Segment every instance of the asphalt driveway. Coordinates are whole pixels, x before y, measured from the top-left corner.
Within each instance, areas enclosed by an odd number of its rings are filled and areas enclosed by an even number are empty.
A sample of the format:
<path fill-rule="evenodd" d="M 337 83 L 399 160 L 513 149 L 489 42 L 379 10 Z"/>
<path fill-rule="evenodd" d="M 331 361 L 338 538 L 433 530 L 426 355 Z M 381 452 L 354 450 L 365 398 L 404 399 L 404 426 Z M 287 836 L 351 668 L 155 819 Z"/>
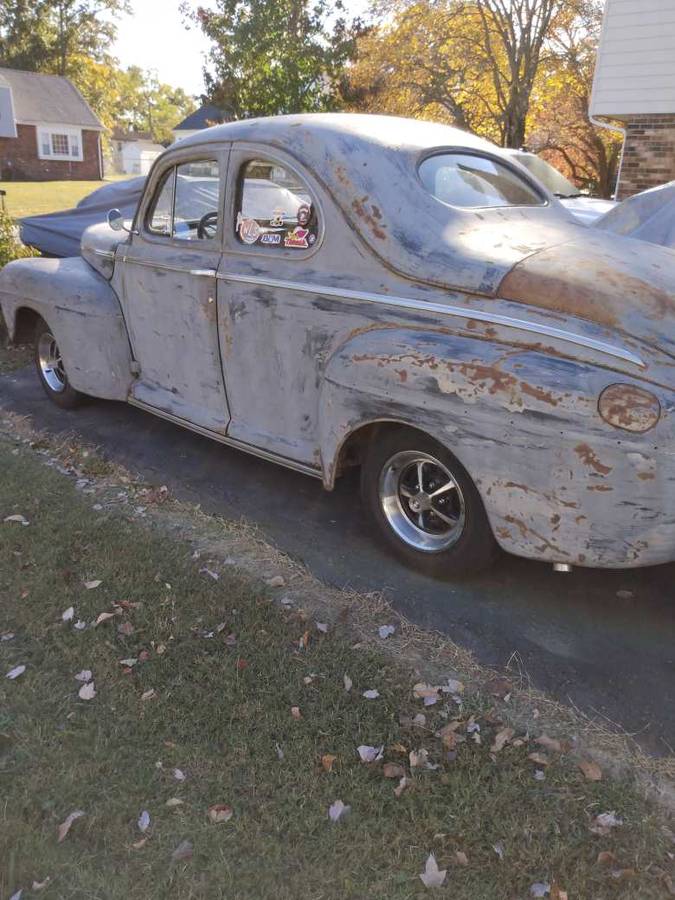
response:
<path fill-rule="evenodd" d="M 107 457 L 143 474 L 149 480 L 167 485 L 178 498 L 201 503 L 203 509 L 233 519 L 244 518 L 257 523 L 269 539 L 286 552 L 303 561 L 321 580 L 365 591 L 384 589 L 398 610 L 423 627 L 438 629 L 470 649 L 486 664 L 519 668 L 533 684 L 595 716 L 605 717 L 633 732 L 647 749 L 663 755 L 675 746 L 675 565 L 621 572 L 578 570 L 569 575 L 554 574 L 548 566 L 505 556 L 489 575 L 453 583 L 439 583 L 402 567 L 375 544 L 360 506 L 355 478 L 344 479 L 333 494 L 326 493 L 317 481 L 222 446 L 124 404 L 92 401 L 76 412 L 61 411 L 47 401 L 31 368 L 0 378 L 0 403 L 15 412 L 32 416 L 36 425 L 53 433 L 73 431 L 100 447 Z"/>

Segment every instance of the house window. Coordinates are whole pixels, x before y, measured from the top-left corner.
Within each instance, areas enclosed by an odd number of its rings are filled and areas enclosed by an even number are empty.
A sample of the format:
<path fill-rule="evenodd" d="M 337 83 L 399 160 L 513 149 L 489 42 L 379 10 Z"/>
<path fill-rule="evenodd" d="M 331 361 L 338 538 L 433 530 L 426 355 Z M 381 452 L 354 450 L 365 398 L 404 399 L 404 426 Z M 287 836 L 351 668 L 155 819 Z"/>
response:
<path fill-rule="evenodd" d="M 37 128 L 38 155 L 40 159 L 83 161 L 82 148 L 82 135 L 80 130 L 59 126 Z"/>

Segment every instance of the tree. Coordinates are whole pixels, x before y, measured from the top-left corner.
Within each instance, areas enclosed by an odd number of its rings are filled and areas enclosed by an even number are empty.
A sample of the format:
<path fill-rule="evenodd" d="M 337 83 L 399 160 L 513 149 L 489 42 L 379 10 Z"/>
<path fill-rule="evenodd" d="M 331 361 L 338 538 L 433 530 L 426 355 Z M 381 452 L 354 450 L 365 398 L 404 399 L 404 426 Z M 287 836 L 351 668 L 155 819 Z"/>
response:
<path fill-rule="evenodd" d="M 236 118 L 297 112 L 319 111 L 335 108 L 339 103 L 338 79 L 342 68 L 354 49 L 352 29 L 341 16 L 328 24 L 328 12 L 343 13 L 342 0 L 332 3 L 324 0 L 215 0 L 214 9 L 199 8 L 192 18 L 213 44 L 205 74 L 208 99 Z"/>
<path fill-rule="evenodd" d="M 133 66 L 120 74 L 120 95 L 117 114 L 117 121 L 132 130 L 149 133 L 154 141 L 161 142 L 169 142 L 173 139 L 171 133 L 174 126 L 197 108 L 194 99 L 179 88 L 174 88 L 159 81 L 155 73 L 145 71 L 138 67 Z"/>

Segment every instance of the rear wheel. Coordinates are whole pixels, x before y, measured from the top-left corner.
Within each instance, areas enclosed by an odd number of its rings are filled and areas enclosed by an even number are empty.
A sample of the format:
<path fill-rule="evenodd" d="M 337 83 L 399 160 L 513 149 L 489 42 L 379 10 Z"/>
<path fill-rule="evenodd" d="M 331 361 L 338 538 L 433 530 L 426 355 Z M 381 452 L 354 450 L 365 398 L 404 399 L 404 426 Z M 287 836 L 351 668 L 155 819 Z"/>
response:
<path fill-rule="evenodd" d="M 377 435 L 369 446 L 361 471 L 361 489 L 363 501 L 385 542 L 403 562 L 433 577 L 449 577 L 471 573 L 489 567 L 496 558 L 497 548 L 480 495 L 465 469 L 447 449 L 427 436 L 409 429 L 396 428 Z"/>
<path fill-rule="evenodd" d="M 35 333 L 35 361 L 37 372 L 44 390 L 50 400 L 62 408 L 70 409 L 79 405 L 83 399 L 83 395 L 72 387 L 68 378 L 57 342 L 46 322 L 41 319 L 37 323 Z"/>

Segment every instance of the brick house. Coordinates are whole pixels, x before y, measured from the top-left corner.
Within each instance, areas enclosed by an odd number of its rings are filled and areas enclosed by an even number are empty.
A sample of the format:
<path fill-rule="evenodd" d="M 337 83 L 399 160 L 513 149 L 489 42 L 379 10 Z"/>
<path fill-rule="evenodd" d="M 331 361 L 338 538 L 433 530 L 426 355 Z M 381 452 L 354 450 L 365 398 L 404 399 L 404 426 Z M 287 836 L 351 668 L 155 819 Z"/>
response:
<path fill-rule="evenodd" d="M 623 156 L 619 174 L 617 198 L 623 199 L 641 191 L 675 179 L 675 0 L 606 0 L 590 105 L 591 117 L 617 122 L 625 132 Z"/>
<path fill-rule="evenodd" d="M 102 176 L 101 135 L 104 128 L 83 97 L 71 82 L 65 77 L 0 68 L 0 179 L 34 181 L 57 180 L 100 180 Z"/>

